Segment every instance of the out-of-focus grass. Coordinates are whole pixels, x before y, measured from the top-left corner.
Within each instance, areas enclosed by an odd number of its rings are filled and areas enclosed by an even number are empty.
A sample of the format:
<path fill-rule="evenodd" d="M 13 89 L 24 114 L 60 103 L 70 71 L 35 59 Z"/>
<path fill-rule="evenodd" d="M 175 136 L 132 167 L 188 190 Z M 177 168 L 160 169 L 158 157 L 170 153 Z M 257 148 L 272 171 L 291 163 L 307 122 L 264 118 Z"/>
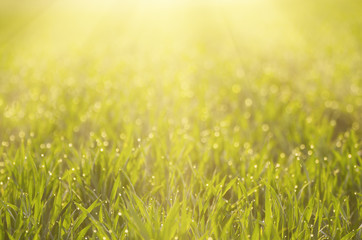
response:
<path fill-rule="evenodd" d="M 30 6 L 3 2 L 0 10 L 0 239 L 136 239 L 360 239 L 362 234 L 361 165 L 362 84 L 361 65 L 362 4 L 357 1 L 244 1 L 238 3 L 196 2 L 171 4 L 127 3 L 95 3 L 37 2 Z"/>

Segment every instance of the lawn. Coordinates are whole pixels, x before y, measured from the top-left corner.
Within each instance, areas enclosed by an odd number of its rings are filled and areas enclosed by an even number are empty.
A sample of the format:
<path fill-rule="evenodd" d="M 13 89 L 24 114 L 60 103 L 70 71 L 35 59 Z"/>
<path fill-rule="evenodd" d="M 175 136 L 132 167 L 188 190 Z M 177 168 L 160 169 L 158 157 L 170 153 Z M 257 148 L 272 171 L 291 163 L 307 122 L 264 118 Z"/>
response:
<path fill-rule="evenodd" d="M 0 239 L 229 239 L 362 239 L 362 4 L 359 0 L 344 1 L 340 0 L 290 1 L 283 0 L 197 1 L 104 1 L 55 1 L 35 0 L 29 4 L 7 0 L 0 3 Z"/>

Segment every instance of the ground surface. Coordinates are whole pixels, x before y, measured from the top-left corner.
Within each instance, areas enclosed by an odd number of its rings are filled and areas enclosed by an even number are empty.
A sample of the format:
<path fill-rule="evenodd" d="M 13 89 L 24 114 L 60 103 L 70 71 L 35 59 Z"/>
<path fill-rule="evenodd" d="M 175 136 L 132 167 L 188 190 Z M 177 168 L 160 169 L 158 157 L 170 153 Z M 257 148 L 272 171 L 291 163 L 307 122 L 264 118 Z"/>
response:
<path fill-rule="evenodd" d="M 1 3 L 0 12 L 0 239 L 283 239 L 362 239 L 362 177 L 361 173 L 362 99 L 362 4 L 357 1 L 244 1 L 238 4 L 201 3 L 171 5 L 161 1 L 156 6 L 142 1 L 139 5 L 80 3 L 69 5 L 63 2 L 35 4 L 29 6 Z"/>

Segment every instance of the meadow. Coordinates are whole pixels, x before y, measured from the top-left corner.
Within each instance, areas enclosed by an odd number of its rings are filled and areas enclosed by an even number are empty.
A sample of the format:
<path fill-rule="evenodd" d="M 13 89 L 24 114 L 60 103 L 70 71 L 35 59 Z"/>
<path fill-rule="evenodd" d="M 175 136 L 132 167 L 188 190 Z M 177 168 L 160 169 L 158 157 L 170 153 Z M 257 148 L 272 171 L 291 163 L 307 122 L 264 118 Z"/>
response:
<path fill-rule="evenodd" d="M 34 0 L 31 4 L 5 0 L 0 3 L 0 239 L 229 239 L 362 239 L 362 5 L 360 1 L 323 0 L 307 1 L 266 0 L 216 1 L 104 1 L 52 1 Z"/>

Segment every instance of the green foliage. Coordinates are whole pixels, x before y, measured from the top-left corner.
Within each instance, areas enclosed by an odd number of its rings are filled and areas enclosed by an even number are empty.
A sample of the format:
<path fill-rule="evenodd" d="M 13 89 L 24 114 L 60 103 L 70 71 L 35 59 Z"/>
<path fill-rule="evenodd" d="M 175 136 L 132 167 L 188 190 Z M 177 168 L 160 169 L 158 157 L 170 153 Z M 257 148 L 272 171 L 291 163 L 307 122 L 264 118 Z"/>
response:
<path fill-rule="evenodd" d="M 247 239 L 362 239 L 362 119 L 361 4 L 357 1 L 310 1 L 280 1 L 247 1 L 235 5 L 198 4 L 175 8 L 120 6 L 99 9 L 58 6 L 45 7 L 40 15 L 36 6 L 28 10 L 0 6 L 0 67 L 0 239 Z"/>

